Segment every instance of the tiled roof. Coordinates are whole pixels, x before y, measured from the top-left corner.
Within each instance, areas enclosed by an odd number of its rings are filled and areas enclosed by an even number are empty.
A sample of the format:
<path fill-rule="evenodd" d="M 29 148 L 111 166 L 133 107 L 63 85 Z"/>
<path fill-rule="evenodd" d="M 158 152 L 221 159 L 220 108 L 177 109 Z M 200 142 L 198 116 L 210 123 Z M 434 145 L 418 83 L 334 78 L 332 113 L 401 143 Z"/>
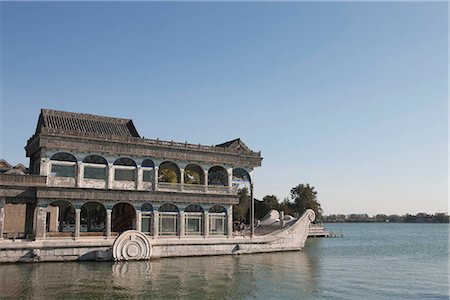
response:
<path fill-rule="evenodd" d="M 245 152 L 251 152 L 250 148 L 248 148 L 243 141 L 239 138 L 229 141 L 216 145 L 216 147 L 220 147 L 232 149 L 237 150 L 241 150 Z"/>
<path fill-rule="evenodd" d="M 64 132 L 78 132 L 112 136 L 129 137 L 140 137 L 131 119 L 125 119 L 108 117 L 88 114 L 42 109 L 37 126 L 36 133 L 40 132 L 42 128 L 47 128 Z"/>
<path fill-rule="evenodd" d="M 20 163 L 14 166 L 10 165 L 8 162 L 3 159 L 0 159 L 0 174 L 6 174 L 21 175 L 25 175 L 28 171 L 26 167 L 22 164 Z"/>

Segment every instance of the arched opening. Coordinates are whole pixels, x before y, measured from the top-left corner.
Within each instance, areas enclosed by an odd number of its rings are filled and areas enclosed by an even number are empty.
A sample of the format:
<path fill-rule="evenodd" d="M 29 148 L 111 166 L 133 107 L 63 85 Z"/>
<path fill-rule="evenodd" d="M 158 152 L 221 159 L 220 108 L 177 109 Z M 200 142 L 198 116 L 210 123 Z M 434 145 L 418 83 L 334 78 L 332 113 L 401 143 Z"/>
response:
<path fill-rule="evenodd" d="M 63 152 L 59 152 L 51 156 L 50 160 L 51 162 L 51 177 L 63 177 L 74 178 L 75 176 L 76 164 L 77 160 L 73 154 Z"/>
<path fill-rule="evenodd" d="M 106 231 L 106 210 L 104 206 L 100 203 L 96 202 L 87 202 L 82 206 L 81 211 L 81 218 L 80 222 L 81 226 L 80 231 L 80 235 L 103 235 Z"/>
<path fill-rule="evenodd" d="M 159 209 L 159 234 L 165 236 L 176 236 L 178 232 L 178 215 L 179 211 L 177 207 L 173 204 L 163 204 Z"/>
<path fill-rule="evenodd" d="M 152 222 L 153 206 L 149 203 L 144 203 L 141 207 L 141 231 L 147 234 L 151 234 L 152 232 Z"/>
<path fill-rule="evenodd" d="M 75 156 L 69 153 L 61 152 L 60 152 L 51 156 L 50 160 L 57 161 L 75 162 L 77 162 Z"/>
<path fill-rule="evenodd" d="M 134 208 L 131 204 L 127 203 L 118 203 L 112 208 L 111 223 L 112 232 L 116 232 L 121 233 L 128 230 L 134 229 L 135 227 L 136 212 Z"/>
<path fill-rule="evenodd" d="M 187 206 L 184 211 L 185 215 L 185 234 L 188 235 L 202 235 L 203 233 L 203 209 L 200 205 L 194 204 L 190 204 L 192 205 Z"/>
<path fill-rule="evenodd" d="M 214 166 L 209 169 L 208 174 L 208 185 L 228 186 L 228 173 L 226 169 L 220 166 Z"/>
<path fill-rule="evenodd" d="M 107 163 L 106 159 L 101 156 L 97 155 L 89 155 L 83 159 L 83 163 L 95 164 L 106 165 L 107 165 Z"/>
<path fill-rule="evenodd" d="M 146 159 L 142 162 L 141 166 L 143 171 L 143 182 L 146 183 L 152 183 L 154 180 L 154 162 L 150 159 Z"/>
<path fill-rule="evenodd" d="M 46 228 L 49 237 L 71 236 L 75 231 L 75 210 L 72 204 L 67 201 L 59 200 L 51 203 L 47 208 Z"/>
<path fill-rule="evenodd" d="M 190 164 L 185 167 L 184 178 L 184 183 L 187 184 L 199 184 L 203 185 L 205 183 L 204 176 L 205 178 L 204 171 L 199 165 L 194 164 Z"/>
<path fill-rule="evenodd" d="M 136 167 L 136 164 L 134 160 L 130 158 L 122 157 L 124 158 L 120 158 L 116 159 L 114 163 L 113 164 L 117 166 L 127 166 Z"/>
<path fill-rule="evenodd" d="M 84 173 L 83 177 L 86 179 L 105 180 L 106 180 L 107 176 L 107 163 L 106 159 L 101 156 L 97 155 L 89 155 L 83 159 L 84 169 Z"/>
<path fill-rule="evenodd" d="M 161 163 L 158 170 L 158 182 L 176 183 L 180 183 L 181 175 L 180 176 L 180 171 L 178 167 L 174 162 L 167 161 L 162 163 Z"/>
<path fill-rule="evenodd" d="M 232 173 L 233 175 L 232 179 L 233 183 L 233 185 L 240 185 L 242 184 L 247 185 L 251 183 L 251 177 L 248 171 L 242 168 L 234 168 Z"/>
<path fill-rule="evenodd" d="M 226 234 L 227 222 L 227 214 L 226 210 L 223 206 L 217 205 L 213 206 L 209 209 L 209 234 L 212 235 L 224 235 Z"/>
<path fill-rule="evenodd" d="M 154 168 L 154 162 L 150 159 L 146 159 L 142 162 L 141 166 L 144 168 Z"/>
<path fill-rule="evenodd" d="M 136 165 L 135 161 L 129 158 L 120 158 L 116 160 L 113 164 L 115 166 L 114 171 L 114 180 L 121 181 L 135 181 L 136 175 Z"/>

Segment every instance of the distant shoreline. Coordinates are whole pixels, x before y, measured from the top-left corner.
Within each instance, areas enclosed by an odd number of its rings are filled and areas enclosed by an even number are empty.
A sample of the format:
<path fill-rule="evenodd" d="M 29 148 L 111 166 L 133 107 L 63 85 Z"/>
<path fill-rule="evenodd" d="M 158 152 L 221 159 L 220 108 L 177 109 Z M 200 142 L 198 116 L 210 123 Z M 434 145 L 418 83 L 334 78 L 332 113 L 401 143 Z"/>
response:
<path fill-rule="evenodd" d="M 359 224 L 363 223 L 380 224 L 450 224 L 450 222 L 383 222 L 363 221 L 356 221 L 352 222 L 344 221 L 321 221 L 322 223 L 339 224 Z"/>
<path fill-rule="evenodd" d="M 424 213 L 420 213 L 415 215 L 408 214 L 400 216 L 398 215 L 390 215 L 378 214 L 374 216 L 370 216 L 366 214 L 335 214 L 321 217 L 319 221 L 326 223 L 403 223 L 426 224 L 450 223 L 450 216 L 444 213 L 428 214 Z"/>

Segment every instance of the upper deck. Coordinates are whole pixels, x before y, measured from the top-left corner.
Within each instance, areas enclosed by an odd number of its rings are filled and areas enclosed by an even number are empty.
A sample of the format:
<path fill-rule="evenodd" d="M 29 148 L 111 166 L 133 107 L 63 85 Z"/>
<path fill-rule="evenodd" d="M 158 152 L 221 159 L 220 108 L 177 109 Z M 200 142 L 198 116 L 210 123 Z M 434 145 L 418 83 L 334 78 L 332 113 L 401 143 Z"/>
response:
<path fill-rule="evenodd" d="M 233 179 L 240 176 L 248 182 L 251 178 L 250 173 L 254 168 L 261 165 L 261 153 L 252 151 L 239 139 L 211 146 L 154 139 L 147 139 L 140 136 L 134 125 L 133 120 L 42 109 L 35 133 L 28 141 L 25 148 L 30 159 L 30 173 L 46 176 L 46 184 L 50 187 L 83 188 L 117 190 L 152 191 L 186 193 L 236 195 L 237 191 L 233 186 Z"/>

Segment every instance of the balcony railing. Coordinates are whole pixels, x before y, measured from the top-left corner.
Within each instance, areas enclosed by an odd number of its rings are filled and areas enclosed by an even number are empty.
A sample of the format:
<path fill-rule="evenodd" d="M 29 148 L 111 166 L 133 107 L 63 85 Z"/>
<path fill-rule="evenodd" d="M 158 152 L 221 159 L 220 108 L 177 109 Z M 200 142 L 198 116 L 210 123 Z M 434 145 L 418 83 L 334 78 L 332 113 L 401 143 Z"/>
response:
<path fill-rule="evenodd" d="M 46 184 L 47 177 L 46 176 L 34 175 L 16 175 L 4 174 L 0 174 L 0 184 L 7 185 L 28 186 L 45 186 Z"/>
<path fill-rule="evenodd" d="M 156 190 L 163 191 L 172 191 L 185 192 L 202 193 L 225 194 L 237 194 L 237 187 L 222 186 L 212 185 L 188 184 L 174 183 L 162 182 L 158 182 Z"/>
<path fill-rule="evenodd" d="M 111 135 L 101 134 L 89 132 L 85 132 L 66 130 L 45 127 L 41 129 L 41 133 L 55 134 L 74 135 L 79 137 L 96 138 L 100 138 L 106 140 L 114 140 L 132 143 L 136 144 L 153 145 L 169 147 L 174 148 L 180 148 L 196 150 L 209 151 L 223 153 L 238 153 L 237 149 L 216 146 L 214 145 L 208 146 L 210 145 L 195 144 L 184 142 L 180 142 L 168 141 L 157 139 L 149 139 L 137 137 L 126 137 Z M 245 155 L 261 158 L 261 152 L 251 151 L 246 151 Z M 27 141 L 27 145 L 31 144 L 38 135 L 39 134 L 35 134 Z"/>

